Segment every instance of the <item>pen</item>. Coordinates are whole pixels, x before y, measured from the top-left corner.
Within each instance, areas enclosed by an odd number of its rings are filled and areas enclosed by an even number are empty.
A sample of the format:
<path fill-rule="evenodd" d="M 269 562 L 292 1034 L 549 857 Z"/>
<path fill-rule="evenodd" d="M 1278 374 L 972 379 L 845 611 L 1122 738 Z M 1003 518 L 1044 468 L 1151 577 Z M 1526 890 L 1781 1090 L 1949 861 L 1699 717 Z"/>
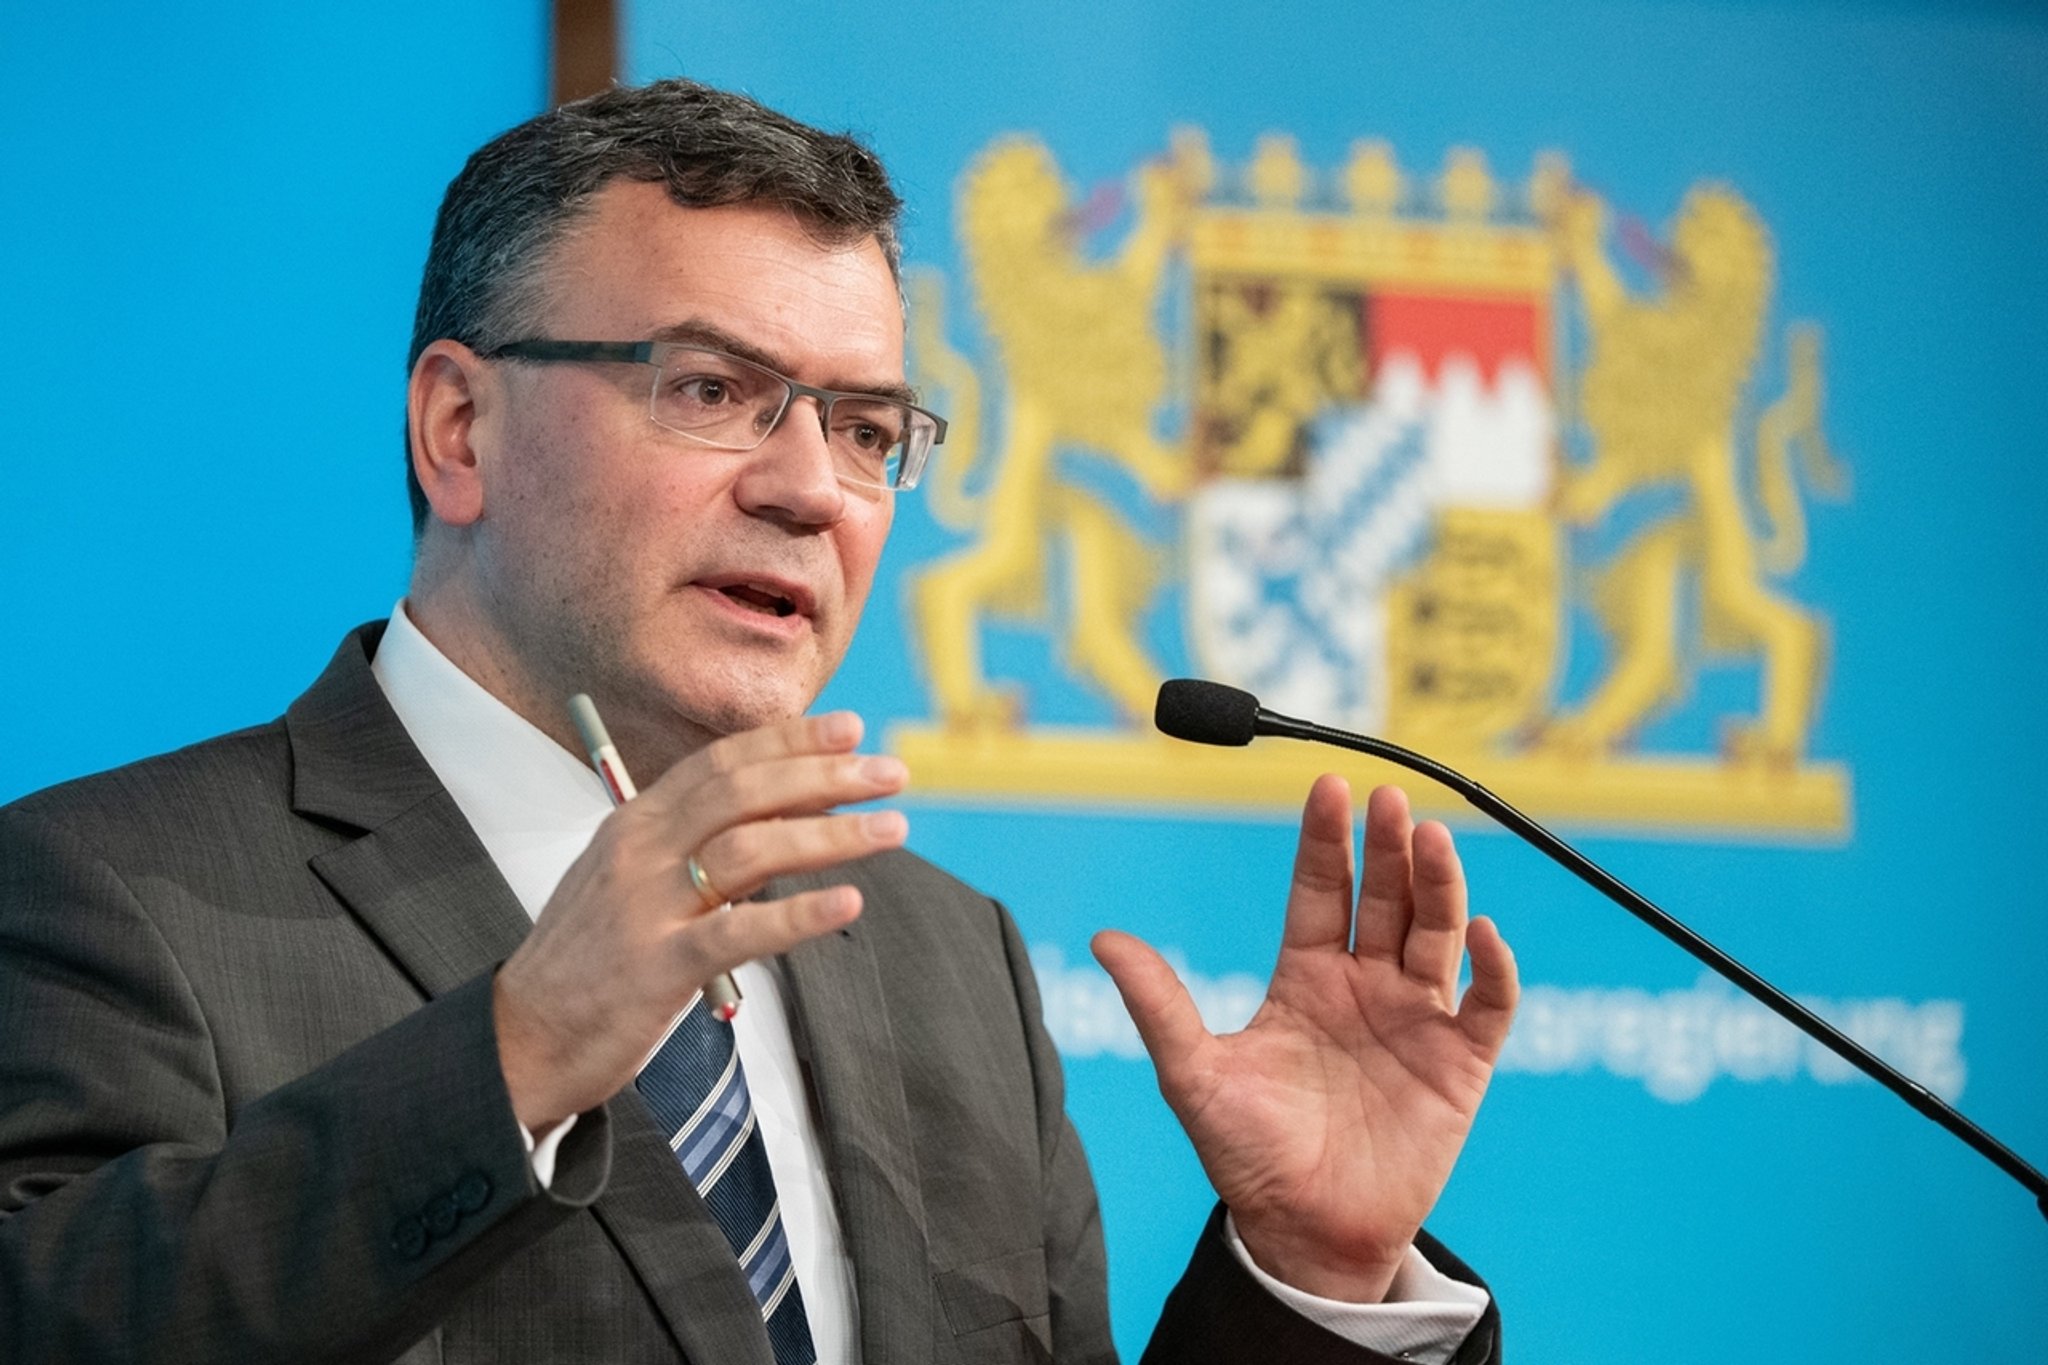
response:
<path fill-rule="evenodd" d="M 590 697 L 579 692 L 568 700 L 568 711 L 614 807 L 620 806 L 637 796 L 637 791 Z M 730 974 L 721 972 L 705 984 L 704 994 L 716 1018 L 730 1023 L 738 1011 L 742 995 Z M 718 909 L 730 910 L 729 901 Z"/>

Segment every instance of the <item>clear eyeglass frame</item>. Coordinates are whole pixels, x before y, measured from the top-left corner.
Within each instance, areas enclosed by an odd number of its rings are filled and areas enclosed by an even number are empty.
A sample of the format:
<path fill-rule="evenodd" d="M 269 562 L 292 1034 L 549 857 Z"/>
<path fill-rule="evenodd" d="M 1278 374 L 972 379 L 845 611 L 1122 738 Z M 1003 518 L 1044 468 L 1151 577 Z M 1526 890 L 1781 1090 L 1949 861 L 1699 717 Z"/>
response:
<path fill-rule="evenodd" d="M 654 424 L 709 449 L 744 451 L 758 447 L 778 428 L 799 395 L 816 399 L 821 431 L 834 454 L 839 480 L 852 486 L 904 491 L 916 488 L 933 448 L 945 440 L 946 420 L 925 409 L 885 395 L 824 389 L 807 385 L 757 363 L 711 347 L 685 342 L 608 342 L 526 338 L 483 351 L 485 358 L 551 363 L 630 363 L 650 366 L 654 372 L 647 411 Z M 753 400 L 714 405 L 727 410 L 711 415 L 701 396 L 701 385 L 752 386 Z M 862 444 L 887 439 L 887 447 Z"/>

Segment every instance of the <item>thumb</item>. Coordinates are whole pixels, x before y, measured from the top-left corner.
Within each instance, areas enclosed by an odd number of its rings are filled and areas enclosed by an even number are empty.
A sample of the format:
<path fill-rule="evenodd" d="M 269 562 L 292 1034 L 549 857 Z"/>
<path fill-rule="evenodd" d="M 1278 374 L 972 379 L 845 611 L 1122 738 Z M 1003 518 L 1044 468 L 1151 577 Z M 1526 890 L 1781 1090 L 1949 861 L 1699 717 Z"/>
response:
<path fill-rule="evenodd" d="M 1116 986 L 1158 1072 L 1162 1089 L 1171 1094 L 1197 1054 L 1213 1041 L 1187 989 L 1159 953 L 1139 939 L 1118 931 L 1104 930 L 1091 940 L 1091 951 Z"/>

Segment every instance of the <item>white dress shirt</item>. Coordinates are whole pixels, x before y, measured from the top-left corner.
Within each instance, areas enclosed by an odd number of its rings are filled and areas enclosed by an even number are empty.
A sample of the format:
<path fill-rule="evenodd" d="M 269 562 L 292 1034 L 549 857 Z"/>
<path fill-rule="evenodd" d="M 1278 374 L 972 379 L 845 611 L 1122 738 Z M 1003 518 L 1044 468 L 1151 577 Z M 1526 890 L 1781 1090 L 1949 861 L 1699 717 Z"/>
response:
<path fill-rule="evenodd" d="M 610 809 L 607 794 L 593 770 L 468 677 L 413 626 L 400 603 L 376 652 L 372 671 L 412 740 L 451 795 L 526 912 L 536 918 Z M 812 1106 L 798 1069 L 779 962 L 748 963 L 733 973 L 746 1002 L 734 1022 L 736 1039 L 776 1186 L 819 1365 L 859 1365 L 857 1301 Z M 1227 1243 L 1262 1285 L 1304 1316 L 1358 1344 L 1428 1365 L 1442 1365 L 1476 1323 L 1488 1300 L 1484 1291 L 1444 1277 L 1411 1248 L 1386 1304 L 1358 1305 L 1311 1296 L 1275 1280 L 1254 1264 L 1227 1220 Z M 566 1123 L 551 1131 L 534 1149 L 536 1175 L 547 1184 Z"/>

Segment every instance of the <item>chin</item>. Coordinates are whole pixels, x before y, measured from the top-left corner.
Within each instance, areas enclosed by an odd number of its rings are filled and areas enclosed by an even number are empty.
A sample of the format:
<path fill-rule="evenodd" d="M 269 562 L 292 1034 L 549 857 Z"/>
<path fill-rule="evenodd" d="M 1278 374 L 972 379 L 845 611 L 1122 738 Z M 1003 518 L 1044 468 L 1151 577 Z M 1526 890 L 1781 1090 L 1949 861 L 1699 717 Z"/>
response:
<path fill-rule="evenodd" d="M 708 683 L 701 679 L 684 680 L 668 690 L 671 709 L 689 725 L 717 738 L 757 728 L 801 715 L 815 698 L 816 688 L 784 677 L 750 679 L 741 671 Z"/>

